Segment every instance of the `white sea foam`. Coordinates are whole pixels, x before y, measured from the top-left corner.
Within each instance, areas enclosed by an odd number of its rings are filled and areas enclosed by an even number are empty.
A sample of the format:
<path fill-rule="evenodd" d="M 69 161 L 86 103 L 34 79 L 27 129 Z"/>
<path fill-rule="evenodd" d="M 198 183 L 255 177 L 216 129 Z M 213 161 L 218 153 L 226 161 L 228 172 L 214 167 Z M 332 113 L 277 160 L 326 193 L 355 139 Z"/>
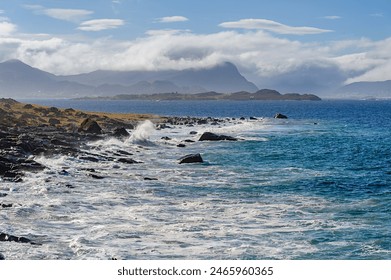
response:
<path fill-rule="evenodd" d="M 137 126 L 133 133 L 131 135 L 128 141 L 135 144 L 150 144 L 151 142 L 149 141 L 151 136 L 156 130 L 156 129 L 154 125 L 150 120 L 146 120 Z"/>
<path fill-rule="evenodd" d="M 227 141 L 216 143 L 197 142 L 202 132 L 209 131 L 247 139 L 262 141 L 269 140 L 271 131 L 301 129 L 305 131 L 308 127 L 299 123 L 281 124 L 271 119 L 225 123 L 219 126 L 205 125 L 192 127 L 180 126 L 169 129 L 156 130 L 151 122 L 147 121 L 139 125 L 126 142 L 112 138 L 89 143 L 91 154 L 111 156 L 121 150 L 130 153 L 122 157 L 137 159 L 141 164 L 129 164 L 118 161 L 102 160 L 95 162 L 69 156 L 39 157 L 35 159 L 48 167 L 44 172 L 27 174 L 21 184 L 3 183 L 0 187 L 0 191 L 10 194 L 0 202 L 16 202 L 16 206 L 0 212 L 1 230 L 19 236 L 25 236 L 44 244 L 43 246 L 24 246 L 8 242 L 1 248 L 7 259 L 107 259 L 114 257 L 121 259 L 144 259 L 177 258 L 188 259 L 299 258 L 319 251 L 319 246 L 310 242 L 309 236 L 318 233 L 350 230 L 359 226 L 355 220 L 336 220 L 334 216 L 336 207 L 341 214 L 347 208 L 345 204 L 338 205 L 318 196 L 305 193 L 280 193 L 278 189 L 280 185 L 328 175 L 310 168 L 258 166 L 252 170 L 241 162 L 247 151 L 252 152 L 253 146 L 240 155 L 239 161 L 227 166 L 219 161 L 232 153 L 233 149 Z M 186 154 L 199 152 L 209 164 L 179 165 L 177 159 Z M 176 144 L 186 139 L 197 141 L 193 143 L 186 143 L 186 148 L 177 148 Z M 354 202 L 349 207 L 364 207 L 371 206 Z M 102 179 L 91 178 L 91 173 L 101 175 Z M 248 143 L 234 143 L 241 147 Z M 167 136 L 172 140 L 161 140 Z M 268 143 L 254 143 L 261 146 Z M 198 131 L 195 136 L 190 131 Z"/>

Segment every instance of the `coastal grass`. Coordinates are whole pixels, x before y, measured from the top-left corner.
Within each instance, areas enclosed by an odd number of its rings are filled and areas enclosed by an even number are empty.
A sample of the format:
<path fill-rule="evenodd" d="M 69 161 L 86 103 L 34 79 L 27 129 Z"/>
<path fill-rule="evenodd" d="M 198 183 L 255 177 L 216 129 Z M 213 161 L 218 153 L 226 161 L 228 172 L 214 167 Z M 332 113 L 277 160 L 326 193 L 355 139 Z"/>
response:
<path fill-rule="evenodd" d="M 131 126 L 148 119 L 154 122 L 160 122 L 164 120 L 164 118 L 156 115 L 148 114 L 122 113 L 91 112 L 87 111 L 77 110 L 70 108 L 61 108 L 44 106 L 36 104 L 28 104 L 19 102 L 9 98 L 2 98 L 0 101 L 0 124 L 4 126 L 51 126 L 73 128 L 78 127 L 87 117 L 96 121 L 103 127 Z"/>

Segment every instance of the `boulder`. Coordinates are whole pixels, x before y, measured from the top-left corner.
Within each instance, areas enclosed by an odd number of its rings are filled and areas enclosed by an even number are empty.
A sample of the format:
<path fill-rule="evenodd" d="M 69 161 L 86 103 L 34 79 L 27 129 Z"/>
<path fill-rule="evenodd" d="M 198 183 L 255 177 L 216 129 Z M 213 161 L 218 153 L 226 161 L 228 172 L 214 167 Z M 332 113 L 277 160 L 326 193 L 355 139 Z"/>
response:
<path fill-rule="evenodd" d="M 49 124 L 53 126 L 58 125 L 61 123 L 60 120 L 59 120 L 55 118 L 49 118 L 48 123 L 49 121 Z"/>
<path fill-rule="evenodd" d="M 113 136 L 120 139 L 124 139 L 130 137 L 130 135 L 127 130 L 123 127 L 119 127 L 121 128 L 116 128 L 113 133 L 112 136 Z"/>
<path fill-rule="evenodd" d="M 80 132 L 90 133 L 95 134 L 100 134 L 102 133 L 102 129 L 96 121 L 89 118 L 86 118 L 81 124 L 78 130 Z"/>
<path fill-rule="evenodd" d="M 186 163 L 203 163 L 203 160 L 200 154 L 189 154 L 179 159 L 179 164 Z"/>
<path fill-rule="evenodd" d="M 1 232 L 0 235 L 0 242 L 11 242 L 24 243 L 28 243 L 32 245 L 42 245 L 34 242 L 29 239 L 24 237 L 20 237 L 8 234 Z"/>
<path fill-rule="evenodd" d="M 239 139 L 230 136 L 222 135 L 218 135 L 210 132 L 206 132 L 202 134 L 199 140 L 200 141 L 221 141 L 225 140 L 230 141 L 236 141 Z"/>
<path fill-rule="evenodd" d="M 278 114 L 275 114 L 274 118 L 279 119 L 288 119 L 288 117 L 287 116 L 280 113 L 276 113 Z"/>
<path fill-rule="evenodd" d="M 132 164 L 141 163 L 130 158 L 120 158 L 116 161 L 123 163 L 130 164 Z"/>

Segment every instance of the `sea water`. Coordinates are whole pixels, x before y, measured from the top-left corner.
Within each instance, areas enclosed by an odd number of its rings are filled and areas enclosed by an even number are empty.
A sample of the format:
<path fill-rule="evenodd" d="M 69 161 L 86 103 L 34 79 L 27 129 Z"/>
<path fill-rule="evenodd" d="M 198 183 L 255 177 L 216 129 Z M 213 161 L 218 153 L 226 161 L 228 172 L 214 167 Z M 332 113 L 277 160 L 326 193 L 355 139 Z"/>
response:
<path fill-rule="evenodd" d="M 43 172 L 27 174 L 22 183 L 0 182 L 0 192 L 9 194 L 0 201 L 14 204 L 12 208 L 0 209 L 0 231 L 29 238 L 43 245 L 39 246 L 9 242 L 0 242 L 0 250 L 7 259 L 179 259 L 391 259 L 391 101 L 258 102 L 210 101 L 187 102 L 38 100 L 29 102 L 52 106 L 98 111 L 152 113 L 162 115 L 223 117 L 228 119 L 222 125 L 176 126 L 158 131 L 151 122 L 141 123 L 128 140 L 107 139 L 89 143 L 90 149 L 97 154 L 110 154 L 119 150 L 129 152 L 139 164 L 129 164 L 109 161 L 91 162 L 68 156 L 40 157 L 35 159 L 48 167 Z M 241 141 L 198 142 L 198 137 L 206 131 L 238 137 Z M 200 153 L 205 162 L 201 164 L 178 164 L 178 158 L 190 153 Z M 98 180 L 91 177 L 83 170 L 94 168 L 104 179 Z M 181 149 L 175 145 L 186 139 L 196 141 Z M 289 119 L 274 119 L 273 115 L 278 112 L 288 115 Z"/>

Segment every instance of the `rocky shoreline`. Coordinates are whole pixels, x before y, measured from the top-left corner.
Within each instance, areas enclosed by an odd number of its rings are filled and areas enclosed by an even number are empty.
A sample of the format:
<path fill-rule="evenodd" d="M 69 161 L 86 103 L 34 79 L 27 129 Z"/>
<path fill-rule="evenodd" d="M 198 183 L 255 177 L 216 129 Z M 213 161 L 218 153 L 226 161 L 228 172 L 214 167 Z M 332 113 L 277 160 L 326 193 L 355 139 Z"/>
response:
<path fill-rule="evenodd" d="M 28 172 L 41 172 L 47 167 L 35 159 L 43 155 L 48 158 L 60 155 L 71 156 L 87 162 L 102 162 L 107 161 L 128 164 L 143 164 L 131 158 L 134 155 L 124 150 L 117 150 L 110 153 L 100 153 L 90 148 L 89 143 L 114 137 L 122 141 L 126 141 L 139 122 L 148 119 L 152 120 L 156 129 L 160 130 L 180 126 L 195 127 L 201 125 L 219 126 L 229 122 L 241 122 L 247 118 L 233 119 L 182 117 L 160 117 L 152 115 L 112 114 L 82 112 L 72 109 L 62 109 L 29 104 L 24 104 L 11 99 L 0 99 L 0 182 L 16 184 L 22 182 Z M 0 229 L 0 242 L 10 241 L 35 245 L 40 243 L 25 237 L 13 235 Z M 241 139 L 230 136 L 204 132 L 197 141 L 236 141 Z M 8 201 L 8 192 L 3 190 L 0 194 L 0 211 L 5 211 L 18 203 L 14 201 Z M 184 154 L 183 158 L 178 159 L 178 164 L 191 163 L 202 163 L 203 159 L 200 154 Z M 97 180 L 106 178 L 99 171 L 92 168 L 87 168 L 81 171 L 91 178 Z M 186 143 L 181 143 L 176 146 L 181 149 L 195 140 L 185 140 Z M 70 183 L 65 186 L 70 189 L 75 187 Z M 68 171 L 64 170 L 58 171 L 66 175 Z M 148 178 L 143 180 L 159 180 L 156 178 Z M 2 254 L 0 259 L 7 258 Z M 253 116 L 251 120 L 257 120 Z M 193 134 L 198 134 L 195 130 Z"/>

